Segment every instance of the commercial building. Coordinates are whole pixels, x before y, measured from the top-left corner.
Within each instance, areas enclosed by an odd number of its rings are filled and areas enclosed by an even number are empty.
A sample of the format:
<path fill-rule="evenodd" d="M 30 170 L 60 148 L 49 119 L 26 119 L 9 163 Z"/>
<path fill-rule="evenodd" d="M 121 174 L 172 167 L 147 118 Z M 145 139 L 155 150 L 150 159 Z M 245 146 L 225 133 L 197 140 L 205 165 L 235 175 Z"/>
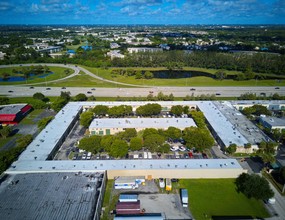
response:
<path fill-rule="evenodd" d="M 127 49 L 129 53 L 133 53 L 144 52 L 158 52 L 163 51 L 162 48 L 158 48 L 144 47 L 138 47 L 136 48 L 129 48 Z"/>
<path fill-rule="evenodd" d="M 127 128 L 134 128 L 138 131 L 142 130 L 146 128 L 165 129 L 169 127 L 174 127 L 178 128 L 182 130 L 186 128 L 187 127 L 195 126 L 196 128 L 196 125 L 192 118 L 109 118 L 99 119 L 95 118 L 92 122 L 89 127 L 89 130 L 92 135 L 112 135 L 116 133 L 124 131 Z"/>
<path fill-rule="evenodd" d="M 32 110 L 32 106 L 31 106 L 27 104 L 14 104 L 12 105 L 6 105 L 0 106 L 0 124 L 17 124 Z"/>
<path fill-rule="evenodd" d="M 94 171 L 90 173 L 86 172 L 74 173 L 75 172 L 52 173 L 31 173 L 12 175 L 6 175 L 2 180 L 0 187 L 0 207 L 1 219 L 20 219 L 24 220 L 37 219 L 49 220 L 68 219 L 78 219 L 95 220 L 100 219 L 101 207 L 104 195 L 105 184 L 106 182 L 104 172 L 98 172 Z"/>
<path fill-rule="evenodd" d="M 259 121 L 260 121 L 263 126 L 271 130 L 274 129 L 284 130 L 285 128 L 285 118 L 269 117 L 260 117 Z"/>

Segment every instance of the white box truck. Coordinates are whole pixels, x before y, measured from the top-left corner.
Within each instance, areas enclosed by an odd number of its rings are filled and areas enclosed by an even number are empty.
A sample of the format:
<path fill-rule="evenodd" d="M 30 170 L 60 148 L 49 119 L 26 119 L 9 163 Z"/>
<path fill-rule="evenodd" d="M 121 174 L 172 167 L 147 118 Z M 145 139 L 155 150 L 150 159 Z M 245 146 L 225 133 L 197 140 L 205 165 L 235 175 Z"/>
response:
<path fill-rule="evenodd" d="M 181 189 L 181 196 L 182 206 L 184 207 L 188 207 L 188 190 L 186 189 Z"/>

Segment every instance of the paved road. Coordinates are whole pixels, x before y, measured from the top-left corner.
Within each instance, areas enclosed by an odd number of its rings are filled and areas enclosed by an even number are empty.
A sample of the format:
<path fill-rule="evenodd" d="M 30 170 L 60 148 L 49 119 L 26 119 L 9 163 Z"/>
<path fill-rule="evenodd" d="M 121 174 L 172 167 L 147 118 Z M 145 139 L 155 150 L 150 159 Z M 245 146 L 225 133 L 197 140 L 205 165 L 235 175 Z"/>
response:
<path fill-rule="evenodd" d="M 168 95 L 172 93 L 175 97 L 184 97 L 187 95 L 192 95 L 196 96 L 204 94 L 215 94 L 216 96 L 227 97 L 238 97 L 242 94 L 247 93 L 255 93 L 258 95 L 264 94 L 267 96 L 277 93 L 284 96 L 285 94 L 285 87 L 281 87 L 277 90 L 276 87 L 174 87 L 150 87 L 144 86 L 144 88 L 119 88 L 125 86 L 130 86 L 139 87 L 138 85 L 134 85 L 107 80 L 100 77 L 81 67 L 78 67 L 74 65 L 54 64 L 41 64 L 43 65 L 52 66 L 67 67 L 73 69 L 74 73 L 69 76 L 62 79 L 54 80 L 48 82 L 52 82 L 61 81 L 70 78 L 76 75 L 81 71 L 96 79 L 101 80 L 112 83 L 117 84 L 117 88 L 97 88 L 91 91 L 92 88 L 80 87 L 70 87 L 65 90 L 70 92 L 72 96 L 76 95 L 79 93 L 84 93 L 87 95 L 93 95 L 97 97 L 134 97 L 147 96 L 151 90 L 153 95 L 157 95 L 160 91 Z M 58 96 L 62 90 L 60 87 L 52 87 L 51 90 L 46 90 L 46 87 L 36 87 L 33 89 L 29 89 L 29 85 L 33 85 L 46 84 L 44 83 L 34 83 L 36 84 L 5 86 L 1 86 L 0 91 L 0 95 L 4 95 L 14 97 L 32 96 L 36 92 L 41 92 L 48 96 Z M 19 66 L 19 65 L 4 65 L 0 66 L 0 68 Z M 32 64 L 22 64 L 22 66 L 28 66 Z"/>
<path fill-rule="evenodd" d="M 285 95 L 285 87 L 280 87 L 280 90 L 275 90 L 274 87 L 195 87 L 196 91 L 194 92 L 190 91 L 190 87 L 166 87 L 144 88 L 96 88 L 96 90 L 90 90 L 93 88 L 79 87 L 70 87 L 63 89 L 60 87 L 50 87 L 50 90 L 46 90 L 47 87 L 35 87 L 31 90 L 29 86 L 18 86 L 13 85 L 9 86 L 0 86 L 0 95 L 3 95 L 13 97 L 18 97 L 33 96 L 33 93 L 40 92 L 47 96 L 59 96 L 61 91 L 69 91 L 73 97 L 79 93 L 84 93 L 88 96 L 93 95 L 96 97 L 118 97 L 116 96 L 125 97 L 146 97 L 151 90 L 154 96 L 161 92 L 164 94 L 168 94 L 172 93 L 176 97 L 183 97 L 194 94 L 196 96 L 204 94 L 215 94 L 218 92 L 221 94 L 220 97 L 238 97 L 246 92 L 255 93 L 258 95 L 262 92 L 262 93 L 266 93 L 267 96 L 274 94 L 276 92 L 283 96 Z"/>

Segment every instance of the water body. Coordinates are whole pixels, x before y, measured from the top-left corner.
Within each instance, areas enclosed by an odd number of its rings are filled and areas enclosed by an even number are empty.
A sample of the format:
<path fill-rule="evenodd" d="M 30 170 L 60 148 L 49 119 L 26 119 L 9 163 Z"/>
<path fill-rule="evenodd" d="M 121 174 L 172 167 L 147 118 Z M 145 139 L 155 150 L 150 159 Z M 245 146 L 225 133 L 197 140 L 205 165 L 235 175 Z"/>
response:
<path fill-rule="evenodd" d="M 209 74 L 211 73 L 196 71 L 174 71 L 166 70 L 162 70 L 160 71 L 152 71 L 154 79 L 155 78 L 170 79 L 187 78 L 195 77 L 200 76 L 210 77 L 211 78 L 215 78 L 215 75 Z"/>
<path fill-rule="evenodd" d="M 4 78 L 0 77 L 0 82 L 19 82 L 26 81 L 26 78 L 25 78 L 22 76 L 10 76 L 10 77 L 3 79 Z M 29 78 L 27 80 L 30 81 L 28 80 L 32 80 L 38 78 L 43 78 L 52 74 L 53 74 L 53 72 L 49 72 L 49 73 L 38 75 L 32 74 L 34 73 L 29 74 Z"/>

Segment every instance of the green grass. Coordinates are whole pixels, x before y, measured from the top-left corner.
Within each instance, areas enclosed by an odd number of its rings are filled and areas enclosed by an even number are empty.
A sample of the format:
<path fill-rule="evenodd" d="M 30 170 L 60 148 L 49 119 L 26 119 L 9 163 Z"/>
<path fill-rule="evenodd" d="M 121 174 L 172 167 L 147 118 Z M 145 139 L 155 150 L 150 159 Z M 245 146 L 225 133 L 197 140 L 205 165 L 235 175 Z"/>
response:
<path fill-rule="evenodd" d="M 99 76 L 106 79 L 115 81 L 120 82 L 145 86 L 204 86 L 285 86 L 285 79 L 280 82 L 276 82 L 276 80 L 247 80 L 243 81 L 227 80 L 216 80 L 212 78 L 208 77 L 204 77 L 202 76 L 190 78 L 170 79 L 135 79 L 135 76 L 123 76 L 118 74 L 114 75 L 111 74 L 112 68 L 108 69 L 93 68 L 84 66 L 82 67 Z M 202 71 L 214 74 L 217 70 L 212 69 L 197 68 L 192 68 L 188 67 L 183 70 Z M 128 69 L 151 70 L 162 70 L 166 68 L 130 68 Z M 225 71 L 230 75 L 238 73 L 237 71 Z"/>
<path fill-rule="evenodd" d="M 178 184 L 180 188 L 187 188 L 189 195 L 189 207 L 195 219 L 211 219 L 211 216 L 249 216 L 263 218 L 270 217 L 263 205 L 262 201 L 258 201 L 254 199 L 249 199 L 241 193 L 237 193 L 235 188 L 234 179 L 198 179 L 196 180 L 192 179 L 190 180 L 180 180 Z"/>
<path fill-rule="evenodd" d="M 24 125 L 31 124 L 35 124 L 35 122 L 33 120 L 40 114 L 45 110 L 42 109 L 36 109 L 34 110 L 27 115 L 20 123 L 21 124 L 26 124 Z"/>
<path fill-rule="evenodd" d="M 25 103 L 29 103 L 33 101 L 35 99 L 32 97 L 9 97 L 9 104 Z M 46 97 L 48 98 L 50 102 L 52 102 L 58 97 Z"/>
<path fill-rule="evenodd" d="M 65 69 L 69 69 L 70 68 L 57 67 L 53 67 L 49 66 L 50 71 L 54 72 L 54 73 L 43 78 L 27 79 L 26 81 L 16 82 L 0 82 L 0 85 L 22 85 L 42 82 L 43 83 L 54 80 L 66 77 L 67 76 L 64 72 Z M 10 67 L 8 68 L 0 68 L 0 75 L 5 72 L 10 74 L 11 76 L 16 75 L 11 71 L 14 69 L 20 69 L 23 67 Z M 71 68 L 70 70 L 71 70 L 69 75 L 73 73 L 74 72 Z"/>
<path fill-rule="evenodd" d="M 111 83 L 105 82 L 91 77 L 91 76 L 84 74 L 86 73 L 80 72 L 80 74 L 66 80 L 52 83 L 48 83 L 49 86 L 62 87 L 84 87 L 115 87 L 118 85 Z M 121 85 L 120 87 L 122 87 Z"/>
<path fill-rule="evenodd" d="M 116 204 L 119 198 L 119 193 L 118 193 L 114 195 L 112 193 L 114 182 L 114 180 L 107 180 L 106 189 L 104 195 L 103 206 L 101 206 L 105 208 L 105 210 L 103 212 L 103 217 L 100 219 L 105 220 L 113 219 L 113 218 L 110 214 L 109 215 L 110 211 L 114 210 Z"/>

